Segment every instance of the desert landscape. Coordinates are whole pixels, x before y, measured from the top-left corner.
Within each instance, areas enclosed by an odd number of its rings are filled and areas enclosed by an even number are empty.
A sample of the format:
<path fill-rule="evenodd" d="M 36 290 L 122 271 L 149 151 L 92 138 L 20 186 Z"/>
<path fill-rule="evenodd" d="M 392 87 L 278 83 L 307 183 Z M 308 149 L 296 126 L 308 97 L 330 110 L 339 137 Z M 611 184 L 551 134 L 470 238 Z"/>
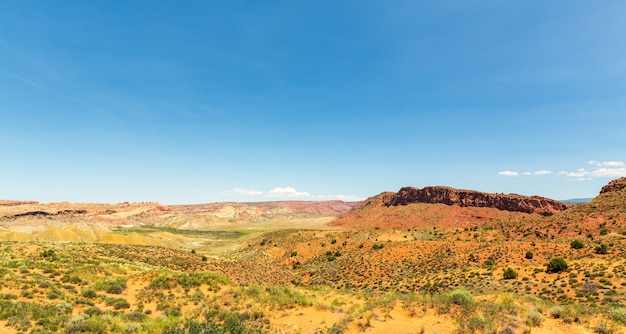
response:
<path fill-rule="evenodd" d="M 626 1 L 458 1 L 341 1 L 201 1 L 75 1 L 0 1 L 0 334 L 262 334 L 626 334 L 626 19 Z"/>
<path fill-rule="evenodd" d="M 541 197 L 484 193 L 447 187 L 403 188 L 396 192 L 385 192 L 354 204 L 340 201 L 285 201 L 249 203 L 224 202 L 200 205 L 164 205 L 155 203 L 84 204 L 2 200 L 0 204 L 0 333 L 462 333 L 621 333 L 626 325 L 626 177 L 611 181 L 589 202 L 571 205 Z"/>

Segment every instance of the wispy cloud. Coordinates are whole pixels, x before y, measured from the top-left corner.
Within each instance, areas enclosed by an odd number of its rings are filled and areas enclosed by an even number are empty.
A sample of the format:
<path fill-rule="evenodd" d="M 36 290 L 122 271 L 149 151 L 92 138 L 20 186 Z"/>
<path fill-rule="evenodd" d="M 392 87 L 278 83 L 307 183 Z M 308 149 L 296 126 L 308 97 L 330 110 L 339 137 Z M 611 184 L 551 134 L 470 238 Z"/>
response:
<path fill-rule="evenodd" d="M 588 176 L 590 173 L 590 172 L 583 168 L 581 168 L 576 171 L 569 172 L 565 171 L 561 171 L 557 174 L 568 176 L 566 177 L 572 177 L 579 178 Z"/>
<path fill-rule="evenodd" d="M 545 175 L 552 174 L 552 172 L 548 170 L 540 170 L 533 172 L 525 171 L 520 173 L 516 171 L 512 171 L 506 170 L 508 171 L 504 171 L 498 172 L 498 175 L 505 176 L 511 176 L 515 177 L 520 175 L 526 176 L 541 175 Z"/>
<path fill-rule="evenodd" d="M 280 187 L 276 187 L 268 192 L 267 192 L 266 196 L 271 197 L 286 197 L 290 198 L 297 197 L 310 197 L 310 194 L 307 192 L 300 192 L 295 189 L 296 188 L 290 187 L 286 187 L 282 188 Z"/>
<path fill-rule="evenodd" d="M 626 177 L 626 164 L 621 161 L 607 161 L 603 162 L 591 160 L 586 163 L 592 167 L 580 168 L 575 171 L 561 171 L 557 174 L 572 178 L 578 181 L 583 181 L 592 180 L 595 178 L 600 178 L 604 177 L 611 178 Z"/>
<path fill-rule="evenodd" d="M 625 165 L 625 163 L 621 161 L 612 161 L 600 162 L 592 160 L 588 161 L 588 164 L 593 165 L 599 167 L 624 167 Z"/>
<path fill-rule="evenodd" d="M 233 188 L 233 189 L 227 192 L 227 194 L 247 195 L 250 196 L 262 196 L 264 193 L 262 191 L 250 189 L 238 188 Z"/>
<path fill-rule="evenodd" d="M 354 201 L 360 201 L 364 199 L 362 196 L 340 194 L 332 195 L 312 195 L 308 192 L 299 191 L 292 187 L 276 187 L 266 192 L 258 190 L 245 188 L 235 188 L 222 193 L 226 195 L 232 195 L 253 196 L 277 199 L 281 198 L 286 199 L 292 199 L 296 198 L 316 200 L 322 201 L 329 200 Z"/>
<path fill-rule="evenodd" d="M 99 108 L 97 108 L 74 97 L 69 95 L 63 94 L 54 89 L 53 89 L 48 86 L 39 83 L 24 76 L 14 73 L 3 70 L 0 70 L 0 73 L 13 78 L 13 79 L 35 88 L 40 91 L 48 95 L 61 99 L 63 99 L 93 112 L 109 118 L 113 117 L 111 114 L 103 111 Z"/>

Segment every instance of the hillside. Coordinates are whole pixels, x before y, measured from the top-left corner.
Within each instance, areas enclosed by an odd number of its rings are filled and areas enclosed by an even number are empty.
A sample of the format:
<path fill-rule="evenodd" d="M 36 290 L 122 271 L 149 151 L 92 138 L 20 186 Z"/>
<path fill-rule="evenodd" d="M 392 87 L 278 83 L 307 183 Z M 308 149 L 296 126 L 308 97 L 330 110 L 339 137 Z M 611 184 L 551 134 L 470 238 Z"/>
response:
<path fill-rule="evenodd" d="M 20 232 L 30 234 L 44 231 L 50 228 L 65 228 L 71 226 L 76 228 L 106 232 L 120 228 L 130 228 L 147 225 L 192 230 L 207 230 L 228 227 L 234 225 L 243 228 L 261 225 L 266 226 L 273 224 L 280 225 L 289 222 L 301 222 L 304 226 L 308 222 L 316 225 L 327 222 L 351 209 L 352 205 L 339 201 L 321 201 L 317 202 L 297 201 L 242 203 L 229 202 L 191 205 L 162 205 L 158 203 L 131 203 L 107 204 L 77 203 L 41 203 L 30 201 L 5 201 L 0 201 L 0 231 Z"/>
<path fill-rule="evenodd" d="M 507 220 L 533 216 L 548 216 L 566 209 L 566 204 L 553 200 L 536 196 L 524 196 L 513 194 L 492 194 L 469 190 L 464 190 L 447 187 L 426 187 L 422 189 L 411 187 L 403 187 L 397 193 L 385 192 L 370 198 L 358 204 L 350 211 L 333 221 L 328 225 L 361 228 L 399 228 L 434 227 L 472 227 L 484 222 L 495 220 Z"/>

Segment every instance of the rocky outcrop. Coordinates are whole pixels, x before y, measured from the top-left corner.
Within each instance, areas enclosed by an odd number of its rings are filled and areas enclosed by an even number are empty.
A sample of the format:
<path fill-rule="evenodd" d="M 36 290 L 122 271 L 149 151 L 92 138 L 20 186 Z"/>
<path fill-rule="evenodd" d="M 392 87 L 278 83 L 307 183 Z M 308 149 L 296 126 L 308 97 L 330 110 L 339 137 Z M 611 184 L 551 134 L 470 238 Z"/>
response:
<path fill-rule="evenodd" d="M 567 205 L 563 203 L 547 198 L 536 196 L 524 196 L 513 194 L 492 194 L 469 190 L 465 190 L 439 186 L 437 187 L 426 187 L 422 189 L 411 187 L 405 187 L 400 189 L 395 195 L 390 197 L 383 205 L 390 206 L 406 205 L 414 203 L 457 205 L 464 207 L 486 207 L 515 212 L 520 212 L 548 216 L 566 209 Z"/>
<path fill-rule="evenodd" d="M 601 188 L 600 194 L 602 194 L 614 192 L 618 192 L 623 190 L 626 189 L 626 177 L 621 177 L 623 178 L 616 179 L 609 182 L 608 184 Z"/>
<path fill-rule="evenodd" d="M 471 228 L 490 221 L 508 221 L 533 216 L 548 216 L 566 209 L 566 204 L 546 198 L 535 196 L 524 196 L 513 194 L 494 194 L 438 186 L 422 188 L 405 187 L 396 192 L 385 192 L 367 199 L 355 205 L 353 209 L 330 222 L 329 225 L 357 228 Z"/>

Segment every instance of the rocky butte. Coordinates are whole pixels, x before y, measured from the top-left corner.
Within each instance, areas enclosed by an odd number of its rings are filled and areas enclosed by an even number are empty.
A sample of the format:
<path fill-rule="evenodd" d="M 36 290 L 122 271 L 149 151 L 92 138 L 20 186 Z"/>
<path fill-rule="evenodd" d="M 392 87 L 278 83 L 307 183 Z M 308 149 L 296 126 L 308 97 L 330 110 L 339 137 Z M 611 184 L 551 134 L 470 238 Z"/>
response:
<path fill-rule="evenodd" d="M 422 189 L 411 187 L 403 187 L 397 192 L 384 192 L 359 203 L 350 211 L 329 223 L 329 225 L 359 228 L 402 228 L 449 227 L 460 228 L 473 227 L 485 222 L 495 220 L 505 221 L 531 216 L 549 216 L 564 210 L 568 207 L 566 204 L 547 198 L 536 196 L 523 196 L 515 194 L 494 194 L 441 186 L 430 186 Z"/>
<path fill-rule="evenodd" d="M 404 187 L 382 204 L 389 206 L 407 205 L 414 203 L 457 205 L 464 207 L 486 207 L 515 212 L 520 212 L 548 216 L 566 209 L 567 205 L 563 203 L 547 198 L 536 196 L 523 196 L 515 194 L 493 194 L 470 190 L 457 189 L 452 187 L 432 186 L 421 189 L 412 187 Z"/>

